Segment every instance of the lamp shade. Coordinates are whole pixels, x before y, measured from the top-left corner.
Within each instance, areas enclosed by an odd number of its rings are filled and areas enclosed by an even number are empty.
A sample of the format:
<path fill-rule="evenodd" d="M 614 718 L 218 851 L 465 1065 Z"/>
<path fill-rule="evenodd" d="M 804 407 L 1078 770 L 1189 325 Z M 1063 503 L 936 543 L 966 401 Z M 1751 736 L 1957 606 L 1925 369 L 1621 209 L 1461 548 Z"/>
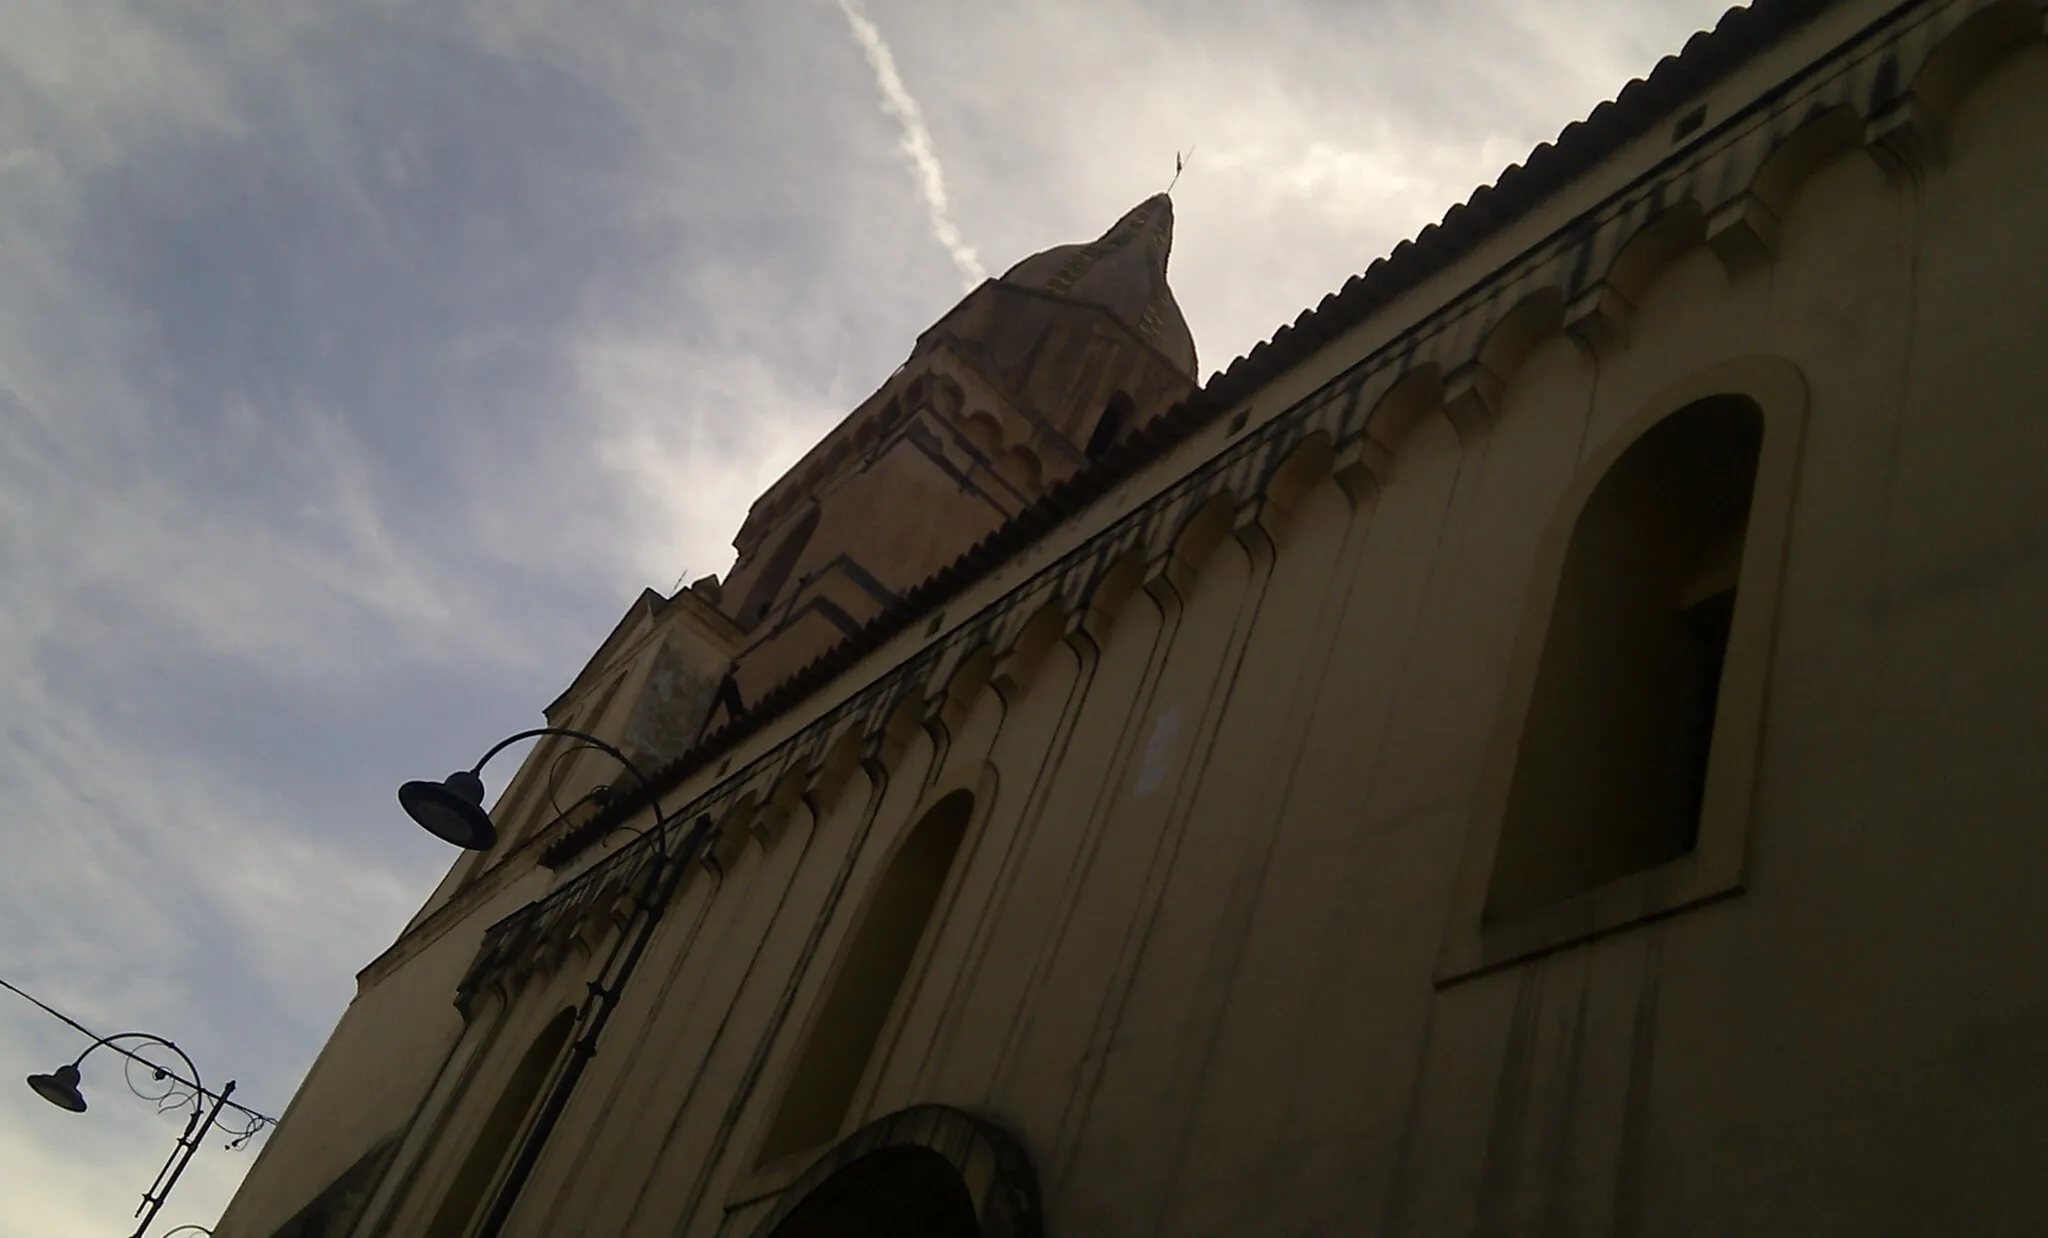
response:
<path fill-rule="evenodd" d="M 36 1074 L 27 1077 L 27 1083 L 37 1094 L 54 1105 L 72 1112 L 84 1112 L 88 1105 L 79 1088 L 80 1073 L 76 1065 L 63 1065 L 53 1074 Z"/>
<path fill-rule="evenodd" d="M 482 803 L 484 790 L 481 780 L 474 772 L 462 771 L 450 775 L 443 781 L 414 780 L 401 785 L 398 795 L 401 806 L 414 821 L 438 837 L 466 850 L 487 850 L 496 843 L 497 831 Z"/>

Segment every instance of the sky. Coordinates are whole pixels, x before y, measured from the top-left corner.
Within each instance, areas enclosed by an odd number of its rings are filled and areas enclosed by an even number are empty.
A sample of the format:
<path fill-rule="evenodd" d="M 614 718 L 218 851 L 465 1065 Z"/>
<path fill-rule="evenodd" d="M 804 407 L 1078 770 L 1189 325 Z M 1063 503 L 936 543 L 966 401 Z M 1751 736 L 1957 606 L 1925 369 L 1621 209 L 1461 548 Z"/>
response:
<path fill-rule="evenodd" d="M 354 991 L 354 973 L 387 946 L 455 857 L 396 811 L 396 784 L 466 766 L 497 737 L 534 723 L 640 592 L 723 570 L 750 501 L 885 378 L 966 288 L 1042 247 L 1091 238 L 1169 180 L 1183 151 L 1171 278 L 1208 373 L 1218 370 L 1718 18 L 1719 0 L 922 0 L 271 0 L 260 6 L 181 0 L 0 0 L 0 974 L 103 1032 L 141 1028 L 178 1041 L 214 1087 L 235 1078 L 238 1100 L 279 1115 Z M 87 1114 L 67 1115 L 0 1077 L 0 1238 L 99 1238 L 123 1232 L 179 1127 L 127 1093 L 104 1056 L 86 1062 Z M 0 1076 L 51 1070 L 85 1047 L 76 1032 L 0 991 Z M 254 1157 L 210 1141 L 153 1229 L 214 1221 Z"/>

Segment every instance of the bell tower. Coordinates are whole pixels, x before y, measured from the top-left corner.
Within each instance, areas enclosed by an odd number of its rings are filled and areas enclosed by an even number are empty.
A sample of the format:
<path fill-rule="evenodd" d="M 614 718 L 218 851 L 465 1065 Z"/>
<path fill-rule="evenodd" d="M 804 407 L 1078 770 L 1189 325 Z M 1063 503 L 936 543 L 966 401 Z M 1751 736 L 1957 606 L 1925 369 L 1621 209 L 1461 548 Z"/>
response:
<path fill-rule="evenodd" d="M 742 708 L 827 651 L 1027 506 L 1190 393 L 1197 382 L 1197 361 L 1193 338 L 1166 279 L 1174 219 L 1171 199 L 1163 193 L 1139 203 L 1095 241 L 1058 246 L 1028 257 L 997 279 L 986 280 L 920 336 L 905 364 L 755 502 L 734 541 L 739 556 L 720 592 L 720 608 L 743 635 L 731 680 Z M 729 716 L 734 697 L 728 692 L 706 725 L 714 729 Z"/>

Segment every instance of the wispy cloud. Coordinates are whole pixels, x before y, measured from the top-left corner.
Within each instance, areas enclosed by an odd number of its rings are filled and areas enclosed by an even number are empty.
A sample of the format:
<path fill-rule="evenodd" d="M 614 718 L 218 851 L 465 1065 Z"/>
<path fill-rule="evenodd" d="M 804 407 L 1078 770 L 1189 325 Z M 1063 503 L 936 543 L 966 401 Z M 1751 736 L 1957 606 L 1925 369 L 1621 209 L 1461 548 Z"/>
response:
<path fill-rule="evenodd" d="M 935 151 L 932 136 L 919 106 L 901 79 L 892 52 L 875 24 L 861 11 L 856 0 L 836 0 L 875 75 L 884 112 L 896 120 L 904 131 L 899 148 L 910 161 L 929 214 L 932 234 L 945 249 L 970 289 L 987 277 L 987 272 L 951 216 L 941 165 Z"/>
<path fill-rule="evenodd" d="M 635 497 L 651 527 L 682 531 L 737 523 L 735 518 L 806 452 L 832 423 L 831 409 L 822 399 L 789 389 L 788 380 L 755 355 L 679 348 L 671 340 L 594 334 L 579 345 L 577 358 L 583 392 L 602 413 L 602 429 L 591 445 L 594 459 Z M 704 563 L 708 550 L 679 539 L 674 543 L 642 540 L 638 565 L 644 578 L 662 585 L 687 562 Z M 706 468 L 705 460 L 733 460 L 724 467 Z M 744 419 L 729 416 L 735 408 L 748 411 Z"/>

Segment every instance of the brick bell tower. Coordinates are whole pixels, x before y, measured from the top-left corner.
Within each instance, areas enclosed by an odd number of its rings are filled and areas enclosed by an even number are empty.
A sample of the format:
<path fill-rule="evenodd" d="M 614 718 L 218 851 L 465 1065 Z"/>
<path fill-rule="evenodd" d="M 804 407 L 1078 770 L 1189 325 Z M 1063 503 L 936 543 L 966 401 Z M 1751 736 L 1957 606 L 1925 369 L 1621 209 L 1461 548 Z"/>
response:
<path fill-rule="evenodd" d="M 734 541 L 739 556 L 718 594 L 719 609 L 741 632 L 741 646 L 705 728 L 715 728 L 871 619 L 1028 505 L 1194 390 L 1198 374 L 1194 341 L 1166 279 L 1173 220 L 1172 200 L 1163 192 L 1138 204 L 1097 240 L 1045 249 L 976 288 L 921 336 L 905 364 L 755 502 Z"/>

